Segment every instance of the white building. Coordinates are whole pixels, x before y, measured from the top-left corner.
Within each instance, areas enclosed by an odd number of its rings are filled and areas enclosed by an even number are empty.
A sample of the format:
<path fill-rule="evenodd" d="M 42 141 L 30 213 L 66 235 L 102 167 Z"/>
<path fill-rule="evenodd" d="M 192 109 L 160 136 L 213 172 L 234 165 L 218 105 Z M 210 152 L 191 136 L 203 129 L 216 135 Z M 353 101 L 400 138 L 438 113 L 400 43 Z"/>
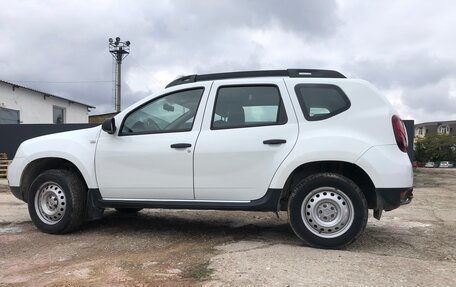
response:
<path fill-rule="evenodd" d="M 85 104 L 43 92 L 0 80 L 0 124 L 11 123 L 33 124 L 72 123 L 88 123 L 88 117 L 89 109 L 95 107 Z"/>

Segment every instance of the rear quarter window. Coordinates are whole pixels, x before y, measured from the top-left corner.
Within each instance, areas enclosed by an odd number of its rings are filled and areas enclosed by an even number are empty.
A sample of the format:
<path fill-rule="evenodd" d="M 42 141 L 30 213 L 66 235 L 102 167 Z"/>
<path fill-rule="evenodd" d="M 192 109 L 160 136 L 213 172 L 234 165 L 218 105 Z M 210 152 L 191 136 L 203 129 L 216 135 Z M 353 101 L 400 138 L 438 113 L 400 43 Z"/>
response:
<path fill-rule="evenodd" d="M 305 118 L 310 121 L 323 120 L 334 116 L 348 110 L 351 104 L 348 98 L 341 88 L 335 85 L 325 84 L 299 84 L 295 86 L 295 91 L 303 113 Z"/>

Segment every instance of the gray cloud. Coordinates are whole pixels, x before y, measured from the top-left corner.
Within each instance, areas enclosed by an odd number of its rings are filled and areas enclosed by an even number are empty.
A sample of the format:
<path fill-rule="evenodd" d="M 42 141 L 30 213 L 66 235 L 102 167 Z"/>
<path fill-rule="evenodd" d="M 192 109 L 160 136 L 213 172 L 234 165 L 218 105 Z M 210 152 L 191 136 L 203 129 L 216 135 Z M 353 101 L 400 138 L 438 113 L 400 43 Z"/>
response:
<path fill-rule="evenodd" d="M 434 85 L 428 85 L 420 87 L 415 89 L 411 89 L 408 93 L 407 97 L 404 97 L 404 103 L 408 106 L 413 109 L 420 109 L 427 113 L 454 114 L 456 113 L 456 98 L 450 97 L 451 82 L 443 80 Z"/>
<path fill-rule="evenodd" d="M 99 112 L 104 112 L 112 101 L 112 83 L 55 84 L 30 82 L 20 82 L 24 80 L 45 81 L 86 81 L 111 80 L 111 59 L 107 49 L 107 38 L 119 36 L 132 42 L 132 54 L 124 61 L 124 79 L 133 70 L 164 71 L 171 70 L 175 74 L 232 70 L 260 68 L 261 47 L 241 34 L 244 29 L 267 30 L 275 26 L 303 37 L 316 38 L 331 34 L 337 21 L 334 13 L 336 6 L 335 1 L 293 1 L 286 5 L 278 1 L 188 1 L 174 1 L 160 2 L 138 1 L 126 3 L 121 1 L 62 1 L 51 0 L 43 2 L 25 1 L 8 2 L 8 8 L 0 11 L 0 36 L 3 40 L 0 49 L 2 55 L 0 78 L 6 80 L 15 80 L 20 84 L 84 102 L 97 106 Z M 128 105 L 151 90 L 136 91 L 124 84 L 123 106 Z"/>
<path fill-rule="evenodd" d="M 123 63 L 123 108 L 162 87 L 178 75 L 239 70 L 286 68 L 296 67 L 337 69 L 350 76 L 363 78 L 372 82 L 389 96 L 390 90 L 400 90 L 401 104 L 398 109 L 419 121 L 432 120 L 436 113 L 442 118 L 455 116 L 455 98 L 451 94 L 456 68 L 455 40 L 451 36 L 455 22 L 456 2 L 442 0 L 417 4 L 414 0 L 394 1 L 285 1 L 263 0 L 205 1 L 201 0 L 185 1 L 108 1 L 44 0 L 39 2 L 30 0 L 8 1 L 0 0 L 5 8 L 0 10 L 0 80 L 65 81 L 110 81 L 112 77 L 112 59 L 108 52 L 107 38 L 117 36 L 132 42 L 131 54 Z M 97 106 L 96 113 L 113 111 L 113 86 L 111 82 L 94 83 L 54 84 L 30 82 L 17 83 Z"/>
<path fill-rule="evenodd" d="M 456 73 L 456 63 L 454 59 L 446 59 L 435 56 L 429 55 L 427 51 L 421 51 L 411 54 L 401 55 L 388 59 L 384 59 L 377 57 L 370 59 L 362 59 L 350 64 L 348 68 L 354 72 L 356 76 L 369 79 L 373 82 L 381 87 L 402 86 L 408 88 L 414 88 L 426 86 L 431 84 L 438 83 L 443 79 L 453 77 Z"/>
<path fill-rule="evenodd" d="M 437 56 L 429 55 L 427 51 L 423 51 L 387 59 L 378 58 L 370 59 L 362 59 L 348 65 L 348 68 L 356 77 L 368 79 L 380 89 L 394 89 L 401 88 L 404 92 L 402 102 L 412 110 L 419 110 L 430 118 L 434 114 L 445 114 L 450 115 L 456 112 L 456 98 L 450 97 L 451 81 L 456 74 L 456 62 L 452 59 L 444 59 Z"/>

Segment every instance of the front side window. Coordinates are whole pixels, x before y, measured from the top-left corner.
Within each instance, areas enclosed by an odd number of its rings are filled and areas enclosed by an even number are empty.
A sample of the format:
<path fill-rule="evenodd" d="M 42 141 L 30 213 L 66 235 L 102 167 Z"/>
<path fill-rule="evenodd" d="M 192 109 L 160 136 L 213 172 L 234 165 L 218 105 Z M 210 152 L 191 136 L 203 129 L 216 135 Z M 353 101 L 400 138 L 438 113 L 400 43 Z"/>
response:
<path fill-rule="evenodd" d="M 53 106 L 53 123 L 56 124 L 61 124 L 65 123 L 65 108 L 60 107 L 56 106 Z"/>
<path fill-rule="evenodd" d="M 216 99 L 214 112 L 212 120 L 212 129 L 217 129 L 238 128 L 259 126 L 276 125 L 287 123 L 287 119 L 278 88 L 275 86 L 268 85 L 266 86 L 227 86 L 219 88 Z"/>
<path fill-rule="evenodd" d="M 129 114 L 125 118 L 121 128 L 120 135 L 126 135 L 143 134 L 169 132 L 177 132 L 190 131 L 193 125 L 193 121 L 197 111 L 204 89 L 200 88 L 185 91 L 181 91 L 163 96 L 148 103 L 140 107 Z"/>
<path fill-rule="evenodd" d="M 324 84 L 297 84 L 295 89 L 301 108 L 306 119 L 310 121 L 322 120 L 329 118 L 345 111 L 350 107 L 350 102 L 344 92 L 338 87 L 334 85 Z"/>

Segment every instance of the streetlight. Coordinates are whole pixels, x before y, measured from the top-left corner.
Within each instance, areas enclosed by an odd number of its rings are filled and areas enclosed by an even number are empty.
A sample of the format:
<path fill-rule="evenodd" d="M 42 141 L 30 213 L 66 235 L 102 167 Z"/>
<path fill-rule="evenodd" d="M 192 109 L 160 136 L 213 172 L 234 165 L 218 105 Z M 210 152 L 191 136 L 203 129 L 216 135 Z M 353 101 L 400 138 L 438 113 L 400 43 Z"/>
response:
<path fill-rule="evenodd" d="M 130 52 L 130 41 L 124 41 L 126 42 L 121 41 L 120 37 L 116 37 L 114 42 L 113 38 L 109 38 L 108 43 L 109 41 L 109 51 L 113 57 L 116 62 L 116 71 L 115 88 L 116 86 L 115 93 L 115 108 L 116 112 L 121 112 L 121 68 L 122 60 L 126 58 Z"/>

